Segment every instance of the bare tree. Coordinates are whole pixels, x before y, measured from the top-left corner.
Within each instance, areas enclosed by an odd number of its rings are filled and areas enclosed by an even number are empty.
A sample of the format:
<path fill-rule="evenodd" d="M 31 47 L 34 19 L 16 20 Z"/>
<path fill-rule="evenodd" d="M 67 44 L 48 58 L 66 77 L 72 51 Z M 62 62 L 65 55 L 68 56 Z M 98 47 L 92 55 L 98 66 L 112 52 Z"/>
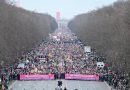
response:
<path fill-rule="evenodd" d="M 54 18 L 48 15 L 44 14 L 36 13 L 24 10 L 25 9 L 18 8 L 14 6 L 8 4 L 3 1 L 5 0 L 0 0 L 0 61 L 1 65 L 6 64 L 8 64 L 3 62 L 5 62 L 12 63 L 17 60 L 17 58 L 21 56 L 23 51 L 24 52 L 25 52 L 29 50 L 33 47 L 49 34 L 51 32 L 57 28 L 57 24 Z"/>
<path fill-rule="evenodd" d="M 129 71 L 130 67 L 129 65 L 130 63 L 129 57 L 130 59 L 130 54 L 129 56 L 130 50 L 130 11 L 130 1 L 122 0 L 123 1 L 118 1 L 116 2 L 112 5 L 101 8 L 97 10 L 92 11 L 88 13 L 76 16 L 69 24 L 68 26 L 72 29 L 72 31 L 76 33 L 82 41 L 84 41 L 85 44 L 90 45 L 94 48 L 95 48 L 97 53 L 100 55 L 106 56 L 107 60 L 107 62 L 111 63 L 113 68 L 117 70 L 130 72 Z M 115 68 L 115 67 L 119 67 L 120 68 Z"/>

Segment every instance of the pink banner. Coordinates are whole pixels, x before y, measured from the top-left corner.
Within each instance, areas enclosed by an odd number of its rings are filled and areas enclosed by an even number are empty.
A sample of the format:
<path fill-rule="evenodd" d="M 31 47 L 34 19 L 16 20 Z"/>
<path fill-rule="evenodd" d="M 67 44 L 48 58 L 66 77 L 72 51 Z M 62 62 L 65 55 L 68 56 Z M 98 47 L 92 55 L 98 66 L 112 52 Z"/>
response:
<path fill-rule="evenodd" d="M 65 74 L 65 79 L 68 80 L 97 80 L 95 81 L 99 80 L 99 76 L 97 75 L 90 75 L 78 74 Z"/>
<path fill-rule="evenodd" d="M 27 75 L 23 74 L 25 75 L 21 74 L 20 76 L 20 80 L 54 80 L 54 74 L 43 74 L 45 75 L 39 74 L 29 74 Z"/>

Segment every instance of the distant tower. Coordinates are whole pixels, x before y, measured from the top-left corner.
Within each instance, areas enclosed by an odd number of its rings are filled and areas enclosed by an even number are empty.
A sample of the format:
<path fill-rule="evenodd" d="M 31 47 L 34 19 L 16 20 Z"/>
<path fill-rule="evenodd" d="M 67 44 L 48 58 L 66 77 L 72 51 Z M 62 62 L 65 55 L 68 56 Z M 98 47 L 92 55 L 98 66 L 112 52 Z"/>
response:
<path fill-rule="evenodd" d="M 57 12 L 56 14 L 56 18 L 57 22 L 60 21 L 60 12 Z"/>
<path fill-rule="evenodd" d="M 56 20 L 58 24 L 58 27 L 60 27 L 60 21 L 61 19 L 60 12 L 57 12 L 56 15 Z"/>

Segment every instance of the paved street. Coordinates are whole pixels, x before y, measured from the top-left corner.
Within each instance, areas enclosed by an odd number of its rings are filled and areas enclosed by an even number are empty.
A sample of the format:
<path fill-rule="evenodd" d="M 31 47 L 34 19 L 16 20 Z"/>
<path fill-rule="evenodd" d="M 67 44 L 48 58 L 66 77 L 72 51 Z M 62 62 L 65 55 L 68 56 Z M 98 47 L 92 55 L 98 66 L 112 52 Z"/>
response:
<path fill-rule="evenodd" d="M 13 90 L 55 90 L 55 89 L 57 86 L 57 81 L 59 80 L 55 80 L 53 81 L 17 81 L 13 84 L 15 85 L 12 85 Z M 92 81 L 81 81 L 67 80 L 62 80 L 63 84 L 62 87 L 63 89 L 66 85 L 67 89 L 68 90 L 76 90 L 74 89 L 83 90 L 110 90 L 110 86 L 109 88 L 104 82 Z"/>

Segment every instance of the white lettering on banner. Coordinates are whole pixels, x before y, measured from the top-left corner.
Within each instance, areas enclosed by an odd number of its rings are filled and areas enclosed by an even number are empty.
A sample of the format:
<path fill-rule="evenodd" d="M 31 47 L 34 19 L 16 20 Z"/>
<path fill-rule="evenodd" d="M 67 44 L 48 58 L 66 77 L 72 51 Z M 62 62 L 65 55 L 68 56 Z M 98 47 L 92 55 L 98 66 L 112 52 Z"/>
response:
<path fill-rule="evenodd" d="M 35 74 L 37 75 L 30 74 L 32 75 L 20 75 L 20 80 L 54 80 L 54 74 L 49 74 L 45 75 Z"/>
<path fill-rule="evenodd" d="M 65 79 L 68 80 L 66 79 L 75 80 L 99 80 L 99 76 L 97 75 L 90 75 L 78 74 L 65 74 Z"/>

